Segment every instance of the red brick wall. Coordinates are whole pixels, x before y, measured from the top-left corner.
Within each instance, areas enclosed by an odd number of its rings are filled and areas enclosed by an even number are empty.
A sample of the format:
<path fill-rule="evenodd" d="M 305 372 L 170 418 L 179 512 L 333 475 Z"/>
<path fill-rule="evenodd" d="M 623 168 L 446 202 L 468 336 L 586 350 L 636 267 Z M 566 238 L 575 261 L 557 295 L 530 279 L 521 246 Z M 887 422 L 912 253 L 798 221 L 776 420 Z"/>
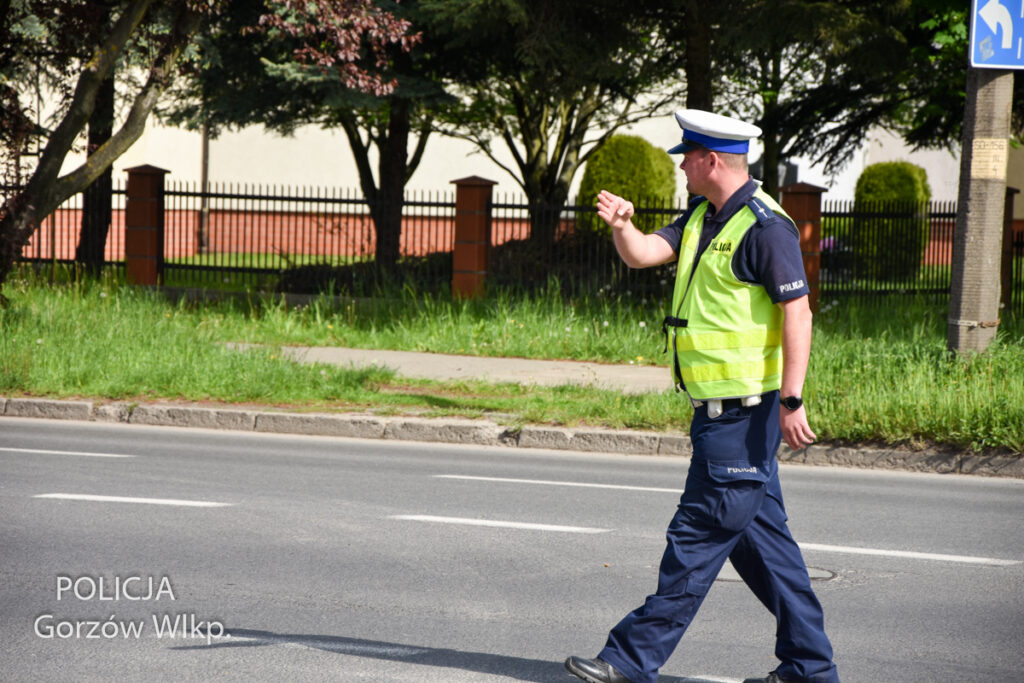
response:
<path fill-rule="evenodd" d="M 212 210 L 209 215 L 209 251 L 232 253 L 278 253 L 346 256 L 368 256 L 374 253 L 376 236 L 372 221 L 367 214 L 339 214 L 327 215 L 293 212 L 252 212 L 240 210 Z M 79 236 L 82 213 L 80 209 L 60 209 L 44 221 L 22 252 L 24 258 L 73 260 Z M 446 216 L 410 216 L 403 220 L 401 250 L 404 255 L 419 256 L 441 251 L 451 251 L 454 240 L 454 220 Z M 165 213 L 165 258 L 174 259 L 196 255 L 198 250 L 199 211 L 168 209 Z M 492 245 L 529 237 L 529 222 L 525 219 L 494 218 L 492 222 Z M 114 209 L 104 258 L 110 261 L 124 260 L 124 210 Z"/>

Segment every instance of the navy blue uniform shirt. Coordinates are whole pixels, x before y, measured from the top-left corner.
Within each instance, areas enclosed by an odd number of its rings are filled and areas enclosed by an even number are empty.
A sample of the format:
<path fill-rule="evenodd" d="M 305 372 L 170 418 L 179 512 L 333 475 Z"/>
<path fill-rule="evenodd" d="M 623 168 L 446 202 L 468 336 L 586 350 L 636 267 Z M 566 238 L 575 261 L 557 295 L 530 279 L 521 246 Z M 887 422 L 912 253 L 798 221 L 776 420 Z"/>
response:
<path fill-rule="evenodd" d="M 732 261 L 733 272 L 739 280 L 763 286 L 775 304 L 809 294 L 799 242 L 799 235 L 792 223 L 783 217 L 773 214 L 771 218 L 748 231 L 741 241 Z M 702 253 L 730 218 L 752 198 L 757 188 L 753 180 L 748 179 L 747 183 L 734 193 L 718 211 L 712 204 L 708 206 L 698 247 L 698 256 Z M 654 233 L 667 241 L 675 253 L 679 253 L 683 230 L 692 213 L 701 202 L 693 201 L 685 213 L 672 223 Z"/>

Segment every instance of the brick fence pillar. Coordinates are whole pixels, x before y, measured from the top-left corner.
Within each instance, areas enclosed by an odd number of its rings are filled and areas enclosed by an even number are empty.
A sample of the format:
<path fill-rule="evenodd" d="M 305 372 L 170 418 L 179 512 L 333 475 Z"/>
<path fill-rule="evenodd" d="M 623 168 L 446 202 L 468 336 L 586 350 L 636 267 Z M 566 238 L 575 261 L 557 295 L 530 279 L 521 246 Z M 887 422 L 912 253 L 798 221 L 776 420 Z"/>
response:
<path fill-rule="evenodd" d="M 452 292 L 455 297 L 473 298 L 483 295 L 490 242 L 490 208 L 493 187 L 497 182 L 474 176 L 452 181 L 456 186 L 456 201 L 453 263 Z"/>
<path fill-rule="evenodd" d="M 809 300 L 811 310 L 816 313 L 819 309 L 821 218 L 821 203 L 822 195 L 828 189 L 806 183 L 798 182 L 781 188 L 781 205 L 788 215 L 793 219 L 800 234 L 800 242 L 807 282 L 810 291 Z"/>
<path fill-rule="evenodd" d="M 1021 190 L 1011 187 L 1006 187 L 1006 192 L 1004 210 L 1004 224 L 1001 267 L 1001 290 L 1000 297 L 1001 311 L 1008 313 L 1012 308 L 1013 266 L 1014 246 L 1014 210 L 1015 196 Z"/>
<path fill-rule="evenodd" d="M 164 182 L 167 171 L 150 165 L 144 165 L 127 169 L 125 216 L 125 257 L 127 281 L 131 284 L 144 285 L 159 285 L 162 281 L 164 234 Z"/>

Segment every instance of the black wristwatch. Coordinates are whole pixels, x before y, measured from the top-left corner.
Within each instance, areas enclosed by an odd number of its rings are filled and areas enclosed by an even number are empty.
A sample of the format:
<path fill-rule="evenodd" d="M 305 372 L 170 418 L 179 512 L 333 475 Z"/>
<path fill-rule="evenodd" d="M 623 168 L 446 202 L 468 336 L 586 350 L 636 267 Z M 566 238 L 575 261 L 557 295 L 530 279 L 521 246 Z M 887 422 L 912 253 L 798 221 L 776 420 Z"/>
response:
<path fill-rule="evenodd" d="M 802 406 L 803 402 L 802 398 L 797 396 L 788 396 L 780 399 L 780 404 L 790 411 L 794 411 L 798 409 Z"/>

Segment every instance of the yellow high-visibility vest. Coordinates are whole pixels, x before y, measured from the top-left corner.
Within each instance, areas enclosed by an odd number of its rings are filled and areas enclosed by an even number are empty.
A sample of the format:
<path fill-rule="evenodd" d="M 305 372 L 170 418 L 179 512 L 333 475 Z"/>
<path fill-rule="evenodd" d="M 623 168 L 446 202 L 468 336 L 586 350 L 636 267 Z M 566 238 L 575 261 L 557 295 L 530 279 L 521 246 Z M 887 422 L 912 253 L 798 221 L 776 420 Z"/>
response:
<path fill-rule="evenodd" d="M 780 388 L 782 367 L 782 310 L 773 303 L 764 287 L 738 280 L 732 268 L 732 260 L 745 234 L 758 223 L 759 218 L 767 218 L 766 209 L 793 221 L 771 197 L 758 188 L 752 199 L 729 219 L 695 263 L 696 252 L 709 201 L 704 201 L 695 208 L 683 230 L 671 311 L 664 325 L 674 327 L 671 343 L 674 355 L 673 372 L 676 381 L 695 399 L 716 399 L 757 395 Z"/>

